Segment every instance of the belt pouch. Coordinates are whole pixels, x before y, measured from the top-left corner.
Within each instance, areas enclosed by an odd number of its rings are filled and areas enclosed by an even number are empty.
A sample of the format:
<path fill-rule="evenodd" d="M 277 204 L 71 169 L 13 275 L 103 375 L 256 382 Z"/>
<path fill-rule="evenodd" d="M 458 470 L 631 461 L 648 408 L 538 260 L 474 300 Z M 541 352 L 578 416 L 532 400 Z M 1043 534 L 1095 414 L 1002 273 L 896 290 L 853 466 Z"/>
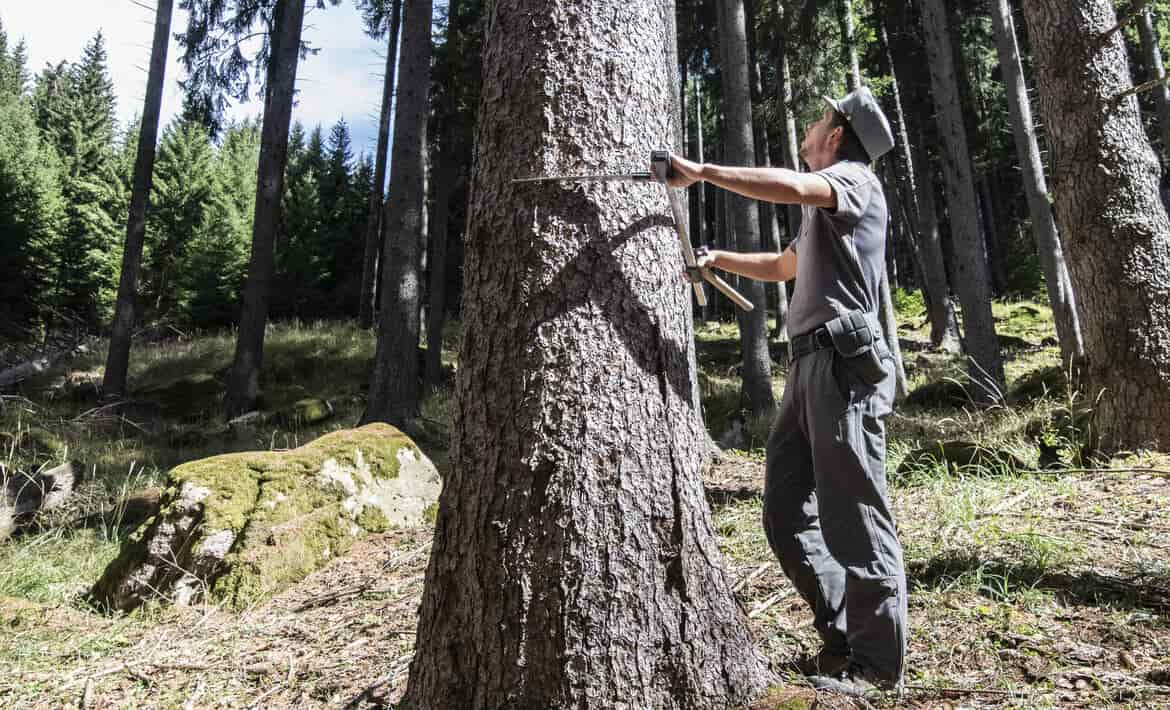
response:
<path fill-rule="evenodd" d="M 854 371 L 864 384 L 872 386 L 878 384 L 887 374 L 875 342 L 879 335 L 872 326 L 862 310 L 853 310 L 825 323 L 835 349 L 846 361 L 849 367 Z"/>

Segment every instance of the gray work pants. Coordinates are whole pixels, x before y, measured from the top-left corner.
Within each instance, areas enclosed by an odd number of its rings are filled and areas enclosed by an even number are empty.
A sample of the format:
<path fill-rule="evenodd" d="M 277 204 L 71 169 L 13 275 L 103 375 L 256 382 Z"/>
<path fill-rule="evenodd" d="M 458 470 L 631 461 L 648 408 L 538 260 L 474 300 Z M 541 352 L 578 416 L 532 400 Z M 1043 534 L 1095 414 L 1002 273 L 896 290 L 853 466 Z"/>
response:
<path fill-rule="evenodd" d="M 763 515 L 766 536 L 785 573 L 815 613 L 814 625 L 828 648 L 852 654 L 852 658 L 880 680 L 896 684 L 902 677 L 906 644 L 907 596 L 903 557 L 887 495 L 885 473 L 885 431 L 882 419 L 892 411 L 894 384 L 892 360 L 884 359 L 888 376 L 875 386 L 863 384 L 851 369 L 851 364 L 830 347 L 805 355 L 793 363 L 779 412 L 768 439 Z"/>

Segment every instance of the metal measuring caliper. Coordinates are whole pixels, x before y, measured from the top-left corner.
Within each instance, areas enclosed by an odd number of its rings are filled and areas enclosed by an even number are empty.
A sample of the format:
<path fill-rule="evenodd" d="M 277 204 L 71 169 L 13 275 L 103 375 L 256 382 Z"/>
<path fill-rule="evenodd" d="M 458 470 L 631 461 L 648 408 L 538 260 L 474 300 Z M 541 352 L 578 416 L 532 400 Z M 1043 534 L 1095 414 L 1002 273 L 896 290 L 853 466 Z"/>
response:
<path fill-rule="evenodd" d="M 673 175 L 670 151 L 656 150 L 651 152 L 651 170 L 619 174 L 574 175 L 525 178 L 512 179 L 512 183 L 553 182 L 599 182 L 612 181 L 661 182 L 666 189 L 683 258 L 699 305 L 706 306 L 707 300 L 702 280 L 709 282 L 740 308 L 746 311 L 752 311 L 755 305 L 707 267 L 699 267 L 686 229 L 686 222 L 677 193 L 667 185 L 667 179 Z"/>

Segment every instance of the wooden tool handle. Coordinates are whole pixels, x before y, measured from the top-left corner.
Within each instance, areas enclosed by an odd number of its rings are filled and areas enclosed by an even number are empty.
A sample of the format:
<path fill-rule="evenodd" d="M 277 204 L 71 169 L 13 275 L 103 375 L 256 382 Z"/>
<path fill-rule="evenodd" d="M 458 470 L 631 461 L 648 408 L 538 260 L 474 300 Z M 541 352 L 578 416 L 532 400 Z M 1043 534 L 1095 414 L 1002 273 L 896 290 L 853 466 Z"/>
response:
<path fill-rule="evenodd" d="M 700 275 L 740 308 L 746 312 L 751 312 L 754 308 L 754 304 L 738 292 L 729 284 L 711 270 L 703 266 L 700 270 Z"/>

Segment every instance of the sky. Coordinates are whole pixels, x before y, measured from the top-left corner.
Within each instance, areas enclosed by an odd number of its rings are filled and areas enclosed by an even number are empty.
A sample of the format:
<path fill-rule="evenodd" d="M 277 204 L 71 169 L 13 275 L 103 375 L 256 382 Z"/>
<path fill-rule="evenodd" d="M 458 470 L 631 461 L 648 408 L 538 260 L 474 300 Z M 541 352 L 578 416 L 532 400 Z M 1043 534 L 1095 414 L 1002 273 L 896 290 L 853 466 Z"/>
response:
<path fill-rule="evenodd" d="M 153 0 L 0 0 L 0 19 L 12 45 L 23 38 L 27 44 L 30 74 L 36 75 L 48 63 L 79 60 L 82 49 L 100 29 L 106 39 L 108 67 L 118 101 L 117 116 L 121 128 L 142 111 L 154 21 Z M 352 0 L 346 0 L 340 5 L 319 11 L 310 0 L 305 20 L 304 39 L 321 51 L 302 60 L 298 69 L 297 100 L 293 116 L 308 128 L 320 123 L 325 134 L 340 117 L 344 117 L 350 128 L 355 157 L 363 151 L 372 155 L 376 147 L 378 117 L 386 43 L 366 37 Z M 182 107 L 178 80 L 184 76 L 178 60 L 182 49 L 172 37 L 169 52 L 161 120 L 164 127 Z M 263 103 L 254 96 L 248 104 L 232 106 L 228 115 L 237 118 L 260 115 Z M 185 29 L 188 19 L 177 3 L 171 27 L 172 35 Z"/>

